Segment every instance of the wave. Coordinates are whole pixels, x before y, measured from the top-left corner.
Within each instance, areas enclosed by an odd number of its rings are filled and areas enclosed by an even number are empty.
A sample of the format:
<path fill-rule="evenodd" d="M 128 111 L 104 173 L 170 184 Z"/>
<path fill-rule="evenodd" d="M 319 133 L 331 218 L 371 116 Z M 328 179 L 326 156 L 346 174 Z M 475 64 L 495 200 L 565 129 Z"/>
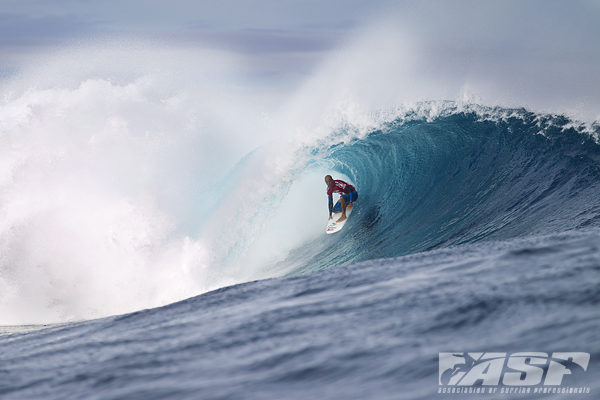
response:
<path fill-rule="evenodd" d="M 600 193 L 600 147 L 598 143 L 599 126 L 578 124 L 563 116 L 539 114 L 522 109 L 494 108 L 448 102 L 442 106 L 438 103 L 426 103 L 391 120 L 361 139 L 330 147 L 324 159 L 336 171 L 348 177 L 358 189 L 360 198 L 344 235 L 328 237 L 326 249 L 313 256 L 300 271 L 315 270 L 375 258 L 396 257 L 426 250 L 487 240 L 505 240 L 517 237 L 547 234 L 600 226 L 600 206 L 597 200 Z M 307 251 L 300 251 L 298 258 L 305 258 Z M 306 248 L 315 248 L 313 243 Z"/>
<path fill-rule="evenodd" d="M 85 77 L 104 71 L 95 67 L 64 82 L 54 72 L 71 58 L 57 60 L 37 89 L 28 75 L 6 94 L 0 110 L 0 324 L 46 323 L 95 318 L 164 305 L 234 283 L 332 268 L 368 259 L 394 257 L 442 247 L 485 240 L 497 240 L 598 226 L 598 124 L 582 124 L 563 116 L 459 102 L 423 102 L 379 112 L 342 92 L 320 113 L 304 109 L 316 96 L 309 86 L 277 121 L 263 118 L 261 109 L 248 106 L 260 97 L 234 85 L 230 75 L 206 82 L 189 72 L 163 75 L 152 70 L 132 80 L 126 67 L 119 80 Z M 327 209 L 323 177 L 327 173 L 354 183 L 360 195 L 355 212 L 341 234 L 324 237 Z M 190 65 L 203 54 L 188 54 L 182 65 Z M 114 51 L 107 48 L 107 59 L 118 58 Z M 180 64 L 175 57 L 165 70 Z M 317 94 L 325 91 L 317 79 Z"/>

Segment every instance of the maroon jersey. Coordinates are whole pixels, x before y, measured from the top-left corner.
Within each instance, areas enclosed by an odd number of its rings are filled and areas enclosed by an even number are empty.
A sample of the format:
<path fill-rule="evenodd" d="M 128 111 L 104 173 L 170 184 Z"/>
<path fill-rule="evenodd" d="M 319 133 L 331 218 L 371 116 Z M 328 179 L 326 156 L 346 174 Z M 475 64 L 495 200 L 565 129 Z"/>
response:
<path fill-rule="evenodd" d="M 350 193 L 355 191 L 355 188 L 351 185 L 341 180 L 333 180 L 334 184 L 332 186 L 328 186 L 327 191 L 327 197 L 332 198 L 333 193 L 344 194 Z"/>

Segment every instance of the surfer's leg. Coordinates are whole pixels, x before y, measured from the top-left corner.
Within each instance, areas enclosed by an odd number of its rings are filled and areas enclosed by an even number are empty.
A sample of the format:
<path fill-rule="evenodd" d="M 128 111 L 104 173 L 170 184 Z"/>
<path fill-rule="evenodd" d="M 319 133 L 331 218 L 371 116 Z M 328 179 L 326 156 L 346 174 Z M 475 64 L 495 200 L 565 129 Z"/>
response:
<path fill-rule="evenodd" d="M 345 198 L 344 200 L 344 196 L 341 196 L 339 200 L 340 204 L 341 202 L 342 210 L 342 216 L 339 218 L 337 222 L 341 222 L 345 220 L 347 218 L 346 215 L 346 210 L 347 204 Z"/>
<path fill-rule="evenodd" d="M 341 212 L 342 209 L 341 204 L 339 201 L 337 201 L 334 206 L 332 210 L 333 213 L 337 213 Z"/>
<path fill-rule="evenodd" d="M 349 194 L 349 203 L 347 206 L 347 210 L 351 210 L 353 206 L 353 202 L 356 201 L 358 196 L 356 191 L 355 191 Z"/>

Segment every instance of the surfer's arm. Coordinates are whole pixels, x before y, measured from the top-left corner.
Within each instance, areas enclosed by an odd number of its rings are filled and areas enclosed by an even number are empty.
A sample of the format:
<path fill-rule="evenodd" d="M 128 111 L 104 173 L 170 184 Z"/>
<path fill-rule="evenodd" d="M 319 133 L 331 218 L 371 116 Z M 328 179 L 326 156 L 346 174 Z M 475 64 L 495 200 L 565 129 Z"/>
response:
<path fill-rule="evenodd" d="M 329 216 L 330 220 L 332 218 L 333 202 L 333 197 L 328 197 L 328 199 L 329 205 L 328 203 L 329 209 Z"/>

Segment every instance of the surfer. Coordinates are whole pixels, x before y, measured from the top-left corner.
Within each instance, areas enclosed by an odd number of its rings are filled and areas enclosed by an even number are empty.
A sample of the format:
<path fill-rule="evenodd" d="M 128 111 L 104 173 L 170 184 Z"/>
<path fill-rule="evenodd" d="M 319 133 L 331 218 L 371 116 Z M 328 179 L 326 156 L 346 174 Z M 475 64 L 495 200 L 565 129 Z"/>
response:
<path fill-rule="evenodd" d="M 353 205 L 352 203 L 358 199 L 358 195 L 355 188 L 351 185 L 341 180 L 334 180 L 330 174 L 325 177 L 325 183 L 328 185 L 327 192 L 329 203 L 329 219 L 332 220 L 332 213 L 342 211 L 342 216 L 336 222 L 341 222 L 347 219 L 346 210 L 352 209 Z M 337 193 L 340 194 L 340 198 L 334 208 L 333 201 L 333 193 Z"/>

